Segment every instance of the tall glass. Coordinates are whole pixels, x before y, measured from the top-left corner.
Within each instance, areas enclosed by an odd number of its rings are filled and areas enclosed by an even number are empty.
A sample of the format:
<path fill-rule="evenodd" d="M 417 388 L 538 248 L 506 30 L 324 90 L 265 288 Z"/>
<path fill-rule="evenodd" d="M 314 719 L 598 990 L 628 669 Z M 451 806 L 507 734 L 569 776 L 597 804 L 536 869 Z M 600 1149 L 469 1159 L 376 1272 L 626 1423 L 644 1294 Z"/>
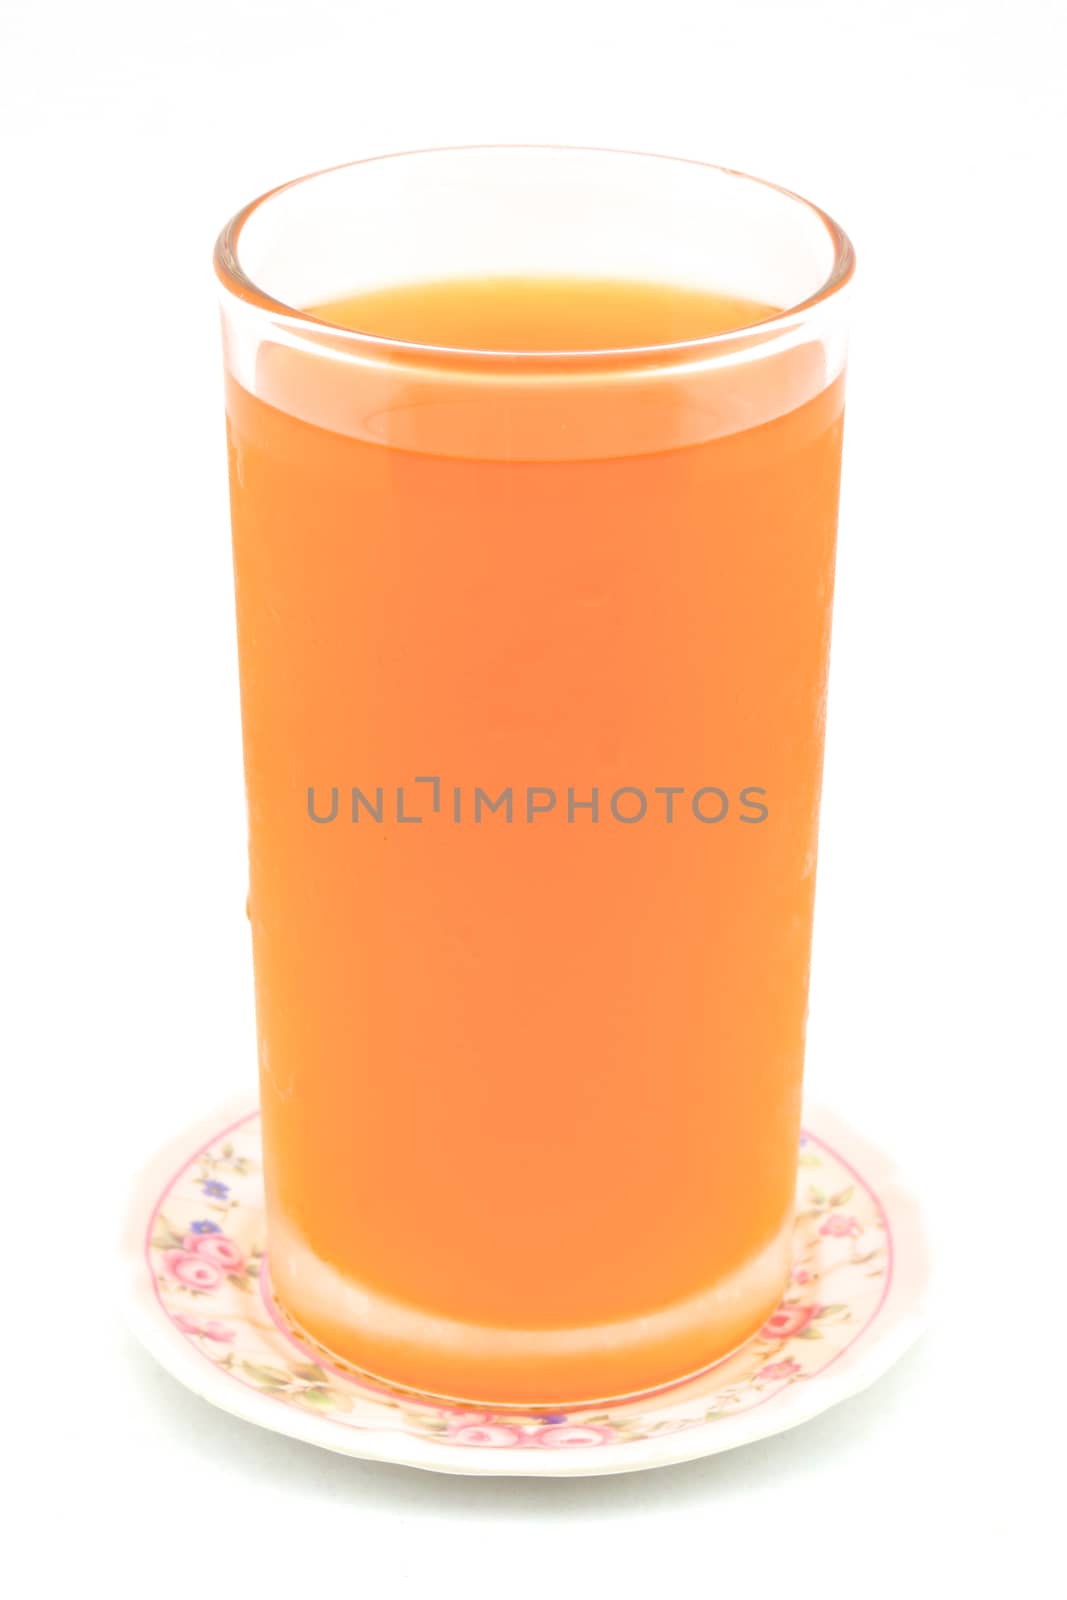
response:
<path fill-rule="evenodd" d="M 776 1306 L 788 1271 L 799 1127 L 843 411 L 844 307 L 853 254 L 841 230 L 816 207 L 776 187 L 698 162 L 557 147 L 423 151 L 348 165 L 282 186 L 246 207 L 224 230 L 215 253 L 222 303 L 270 1264 L 274 1293 L 297 1327 L 337 1356 L 396 1385 L 496 1405 L 558 1405 L 641 1392 L 702 1368 L 743 1342 Z M 649 284 L 738 296 L 769 309 L 748 327 L 626 348 L 461 348 L 346 329 L 306 308 L 403 284 L 501 278 Z"/>

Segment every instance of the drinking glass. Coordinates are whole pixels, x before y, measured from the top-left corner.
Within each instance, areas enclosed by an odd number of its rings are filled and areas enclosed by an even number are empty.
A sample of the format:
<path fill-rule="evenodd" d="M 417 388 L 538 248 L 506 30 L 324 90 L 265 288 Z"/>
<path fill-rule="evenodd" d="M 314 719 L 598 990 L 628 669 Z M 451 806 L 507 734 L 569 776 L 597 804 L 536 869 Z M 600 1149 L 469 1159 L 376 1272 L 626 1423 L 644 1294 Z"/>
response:
<path fill-rule="evenodd" d="M 776 186 L 699 162 L 612 151 L 515 147 L 433 150 L 357 162 L 283 185 L 245 207 L 222 232 L 215 255 L 221 293 L 271 1288 L 297 1330 L 333 1358 L 396 1386 L 496 1406 L 563 1406 L 643 1392 L 708 1366 L 747 1339 L 776 1307 L 790 1269 L 840 468 L 849 241 L 819 208 Z M 726 294 L 764 308 L 743 326 L 600 346 L 572 335 L 558 349 L 425 339 L 417 318 L 388 333 L 335 323 L 321 308 L 348 296 L 458 283 L 474 309 L 502 281 L 530 305 L 554 283 L 591 296 Z"/>

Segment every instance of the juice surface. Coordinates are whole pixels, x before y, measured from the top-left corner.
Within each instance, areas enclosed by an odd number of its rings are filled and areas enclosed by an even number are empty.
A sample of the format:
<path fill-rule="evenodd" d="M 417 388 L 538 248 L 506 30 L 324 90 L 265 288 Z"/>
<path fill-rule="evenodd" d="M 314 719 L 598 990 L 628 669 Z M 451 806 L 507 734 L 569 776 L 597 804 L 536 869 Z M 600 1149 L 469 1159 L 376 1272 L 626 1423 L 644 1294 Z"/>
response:
<path fill-rule="evenodd" d="M 478 459 L 433 452 L 390 447 L 302 421 L 229 381 L 228 409 L 261 1075 L 273 1282 L 289 1310 L 316 1337 L 360 1366 L 414 1387 L 490 1402 L 564 1401 L 637 1391 L 699 1368 L 745 1339 L 778 1301 L 787 1266 L 796 1168 L 842 415 L 840 380 L 784 414 L 724 432 L 695 445 L 586 459 Z M 414 342 L 498 350 L 608 349 L 681 341 L 761 321 L 773 308 L 669 286 L 508 279 L 407 286 L 311 308 L 323 320 Z"/>
<path fill-rule="evenodd" d="M 621 349 L 692 341 L 755 324 L 775 315 L 777 308 L 750 301 L 681 286 L 666 287 L 632 281 L 604 279 L 498 277 L 472 281 L 443 281 L 414 286 L 392 287 L 327 302 L 307 309 L 322 320 L 380 337 L 451 348 L 527 352 Z"/>

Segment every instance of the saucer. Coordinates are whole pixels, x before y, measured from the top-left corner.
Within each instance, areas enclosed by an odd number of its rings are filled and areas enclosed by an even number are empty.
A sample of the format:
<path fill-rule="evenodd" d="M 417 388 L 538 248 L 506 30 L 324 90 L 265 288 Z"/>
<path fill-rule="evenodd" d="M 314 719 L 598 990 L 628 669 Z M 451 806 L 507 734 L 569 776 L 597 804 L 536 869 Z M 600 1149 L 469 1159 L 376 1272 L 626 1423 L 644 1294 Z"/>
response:
<path fill-rule="evenodd" d="M 900 1183 L 888 1158 L 828 1113 L 810 1111 L 801 1138 L 792 1272 L 781 1305 L 746 1345 L 703 1373 L 651 1394 L 554 1413 L 474 1410 L 397 1390 L 332 1364 L 292 1331 L 270 1293 L 258 1110 L 247 1102 L 220 1113 L 175 1140 L 142 1174 L 129 1207 L 122 1248 L 129 1321 L 140 1340 L 171 1374 L 203 1399 L 252 1423 L 343 1454 L 451 1473 L 520 1476 L 574 1476 L 622 1472 L 696 1459 L 780 1432 L 808 1420 L 873 1383 L 900 1357 L 921 1330 L 928 1269 L 917 1200 Z"/>

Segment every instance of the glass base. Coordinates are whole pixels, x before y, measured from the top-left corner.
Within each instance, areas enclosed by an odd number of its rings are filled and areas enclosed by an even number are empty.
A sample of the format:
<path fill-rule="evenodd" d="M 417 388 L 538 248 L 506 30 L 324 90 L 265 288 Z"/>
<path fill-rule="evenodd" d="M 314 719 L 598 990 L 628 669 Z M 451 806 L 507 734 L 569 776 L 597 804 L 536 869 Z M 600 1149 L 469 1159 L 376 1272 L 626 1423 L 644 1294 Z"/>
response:
<path fill-rule="evenodd" d="M 771 1242 L 715 1285 L 674 1304 L 632 1319 L 557 1330 L 491 1327 L 435 1315 L 368 1289 L 318 1257 L 291 1226 L 272 1217 L 269 1232 L 269 1263 L 275 1302 L 296 1335 L 332 1364 L 390 1389 L 456 1404 L 541 1412 L 635 1399 L 682 1382 L 723 1361 L 750 1338 L 778 1306 L 790 1267 L 793 1221 L 791 1212 Z"/>

